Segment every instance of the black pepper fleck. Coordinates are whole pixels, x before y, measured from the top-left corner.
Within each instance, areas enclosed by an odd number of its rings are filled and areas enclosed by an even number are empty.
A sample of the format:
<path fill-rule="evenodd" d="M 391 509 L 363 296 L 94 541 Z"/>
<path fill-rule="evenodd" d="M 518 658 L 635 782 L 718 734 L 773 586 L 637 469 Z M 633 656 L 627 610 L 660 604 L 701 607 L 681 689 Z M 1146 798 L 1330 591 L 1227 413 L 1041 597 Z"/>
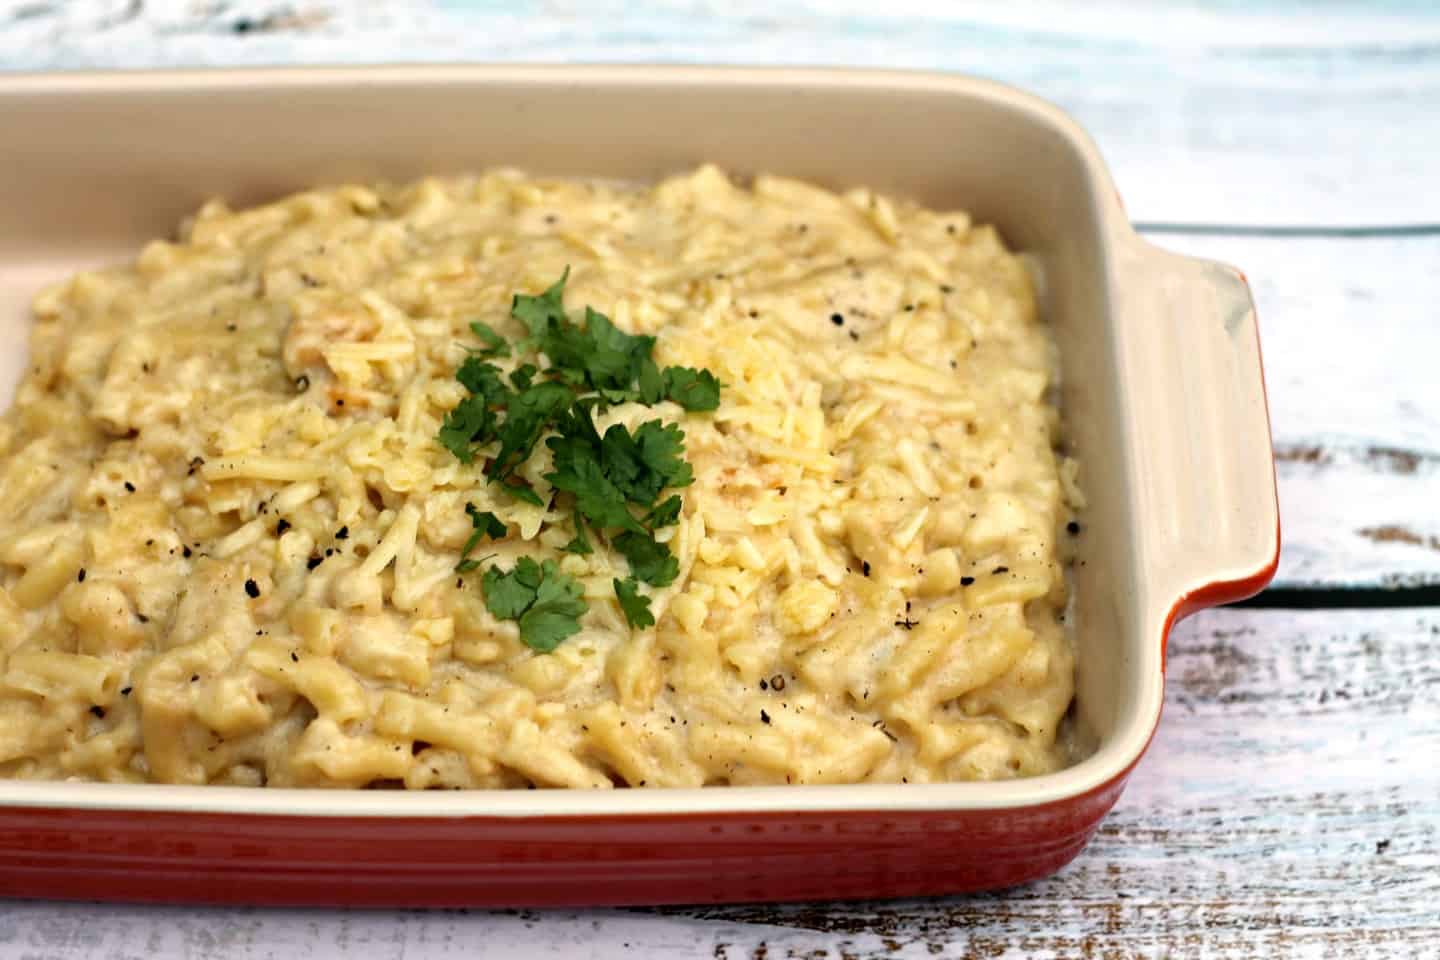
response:
<path fill-rule="evenodd" d="M 77 581 L 82 583 L 86 580 L 87 574 L 86 569 L 82 568 L 77 572 Z"/>
<path fill-rule="evenodd" d="M 124 483 L 124 487 L 127 492 L 132 493 L 136 491 L 136 488 L 133 483 L 127 481 Z"/>
<path fill-rule="evenodd" d="M 250 598 L 254 599 L 260 597 L 260 590 L 256 582 L 252 579 L 247 579 L 244 584 L 244 589 L 246 593 Z"/>
<path fill-rule="evenodd" d="M 868 561 L 862 561 L 862 573 L 865 577 L 869 577 L 871 573 L 871 566 Z"/>
<path fill-rule="evenodd" d="M 190 678 L 190 683 L 198 682 L 199 678 L 198 674 L 193 674 Z"/>
<path fill-rule="evenodd" d="M 348 526 L 343 526 L 335 533 L 335 539 L 340 540 L 347 539 L 349 535 Z"/>
<path fill-rule="evenodd" d="M 89 708 L 89 712 L 96 717 L 103 719 L 106 713 L 103 707 L 97 705 L 93 705 Z"/>
<path fill-rule="evenodd" d="M 837 326 L 842 326 L 844 323 L 844 318 L 842 314 L 838 313 L 833 313 L 830 318 L 832 323 Z"/>
<path fill-rule="evenodd" d="M 763 708 L 760 712 L 760 716 L 761 722 L 767 725 L 771 724 L 771 719 L 767 712 Z"/>
<path fill-rule="evenodd" d="M 1079 535 L 1081 528 L 1078 522 L 1074 521 L 1070 521 L 1066 527 L 1067 532 L 1072 535 Z"/>
<path fill-rule="evenodd" d="M 1009 572 L 1009 568 L 1006 566 L 998 566 L 991 572 L 995 575 L 1003 574 Z"/>
<path fill-rule="evenodd" d="M 282 518 L 278 522 L 276 528 L 276 536 L 283 535 L 291 526 L 290 522 L 286 519 Z"/>
<path fill-rule="evenodd" d="M 768 690 L 769 686 L 765 679 L 761 679 L 759 682 L 759 686 L 762 691 Z"/>
<path fill-rule="evenodd" d="M 133 689 L 131 686 L 125 686 L 119 691 L 122 696 L 129 696 Z"/>
<path fill-rule="evenodd" d="M 185 558 L 190 558 L 192 554 L 191 548 L 188 546 L 182 546 L 182 556 Z"/>
<path fill-rule="evenodd" d="M 967 586 L 971 585 L 975 582 L 975 578 L 972 576 L 962 576 L 960 580 L 961 586 Z"/>
<path fill-rule="evenodd" d="M 299 659 L 298 654 L 293 651 L 290 654 L 290 659 L 294 662 L 298 663 Z"/>

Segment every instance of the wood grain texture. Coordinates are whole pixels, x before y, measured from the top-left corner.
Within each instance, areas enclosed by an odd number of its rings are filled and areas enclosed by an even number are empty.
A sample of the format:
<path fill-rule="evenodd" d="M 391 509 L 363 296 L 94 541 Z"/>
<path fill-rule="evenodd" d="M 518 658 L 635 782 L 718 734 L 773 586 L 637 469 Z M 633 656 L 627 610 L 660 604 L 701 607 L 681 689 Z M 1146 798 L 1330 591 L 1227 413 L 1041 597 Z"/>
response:
<path fill-rule="evenodd" d="M 1151 237 L 1167 248 L 1237 264 L 1249 274 L 1259 306 L 1279 466 L 1285 546 L 1278 583 L 1291 587 L 1440 585 L 1440 192 L 1431 187 L 1440 129 L 1440 5 L 1428 0 L 1307 4 L 1294 0 L 1171 4 L 891 0 L 879 5 L 852 0 L 691 0 L 373 3 L 296 0 L 0 0 L 0 69 L 454 60 L 639 61 L 836 64 L 964 70 L 1020 84 L 1067 106 L 1098 138 L 1134 218 L 1167 228 Z M 930 958 L 1440 958 L 1440 608 L 1336 611 L 1226 610 L 1204 613 L 1175 631 L 1162 729 L 1119 805 L 1083 856 L 1055 878 L 1004 894 L 930 901 L 554 912 L 373 912 L 160 909 L 61 904 L 0 904 L 0 958 L 118 958 L 419 957 Z M 1360 228 L 1357 236 L 1306 234 L 1336 228 Z"/>
<path fill-rule="evenodd" d="M 1000 894 L 926 901 L 552 912 L 502 911 L 376 912 L 155 909 L 12 903 L 0 911 L 0 957 L 163 957 L 197 960 L 364 956 L 478 957 L 855 958 L 981 957 L 1002 960 L 1066 958 L 1440 957 L 1440 714 L 1440 610 L 1341 611 L 1211 611 L 1179 626 L 1171 643 L 1165 712 L 1158 736 L 1121 801 L 1085 854 L 1051 880 Z"/>
<path fill-rule="evenodd" d="M 1440 124 L 1440 4 L 1337 2 L 1315 9 L 1284 2 L 1165 5 L 1138 2 L 993 4 L 892 0 L 883 4 L 813 0 L 570 0 L 517 4 L 464 0 L 386 4 L 282 0 L 201 3 L 130 0 L 0 0 L 0 66 L 17 69 L 436 61 L 543 61 L 700 62 L 845 65 L 953 70 L 988 76 L 1031 89 L 1069 108 L 1098 138 L 1136 219 L 1185 223 L 1310 224 L 1440 223 L 1440 192 L 1432 190 L 1432 156 Z"/>

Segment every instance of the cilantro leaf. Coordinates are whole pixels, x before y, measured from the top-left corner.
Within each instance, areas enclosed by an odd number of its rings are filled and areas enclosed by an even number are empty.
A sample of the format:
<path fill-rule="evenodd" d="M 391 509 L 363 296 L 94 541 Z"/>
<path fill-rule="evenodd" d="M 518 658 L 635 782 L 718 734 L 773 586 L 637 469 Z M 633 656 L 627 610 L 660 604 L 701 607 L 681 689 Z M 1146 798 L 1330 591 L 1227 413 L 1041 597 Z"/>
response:
<path fill-rule="evenodd" d="M 650 598 L 639 593 L 637 580 L 633 577 L 622 580 L 617 578 L 612 581 L 617 598 L 628 623 L 633 628 L 643 629 L 654 625 L 655 619 L 650 610 Z"/>
<path fill-rule="evenodd" d="M 682 501 L 680 495 L 672 495 L 657 506 L 645 516 L 644 523 L 653 529 L 672 525 L 678 522 L 682 507 Z"/>
<path fill-rule="evenodd" d="M 664 378 L 654 361 L 648 355 L 639 363 L 638 382 L 639 398 L 640 402 L 648 406 L 652 406 L 660 402 L 665 397 L 665 383 Z"/>
<path fill-rule="evenodd" d="M 600 462 L 605 475 L 627 499 L 643 501 L 643 490 L 637 492 L 645 468 L 642 462 L 640 449 L 632 436 L 622 424 L 612 424 L 602 438 L 600 449 Z"/>
<path fill-rule="evenodd" d="M 473 394 L 463 400 L 447 414 L 438 435 L 438 441 L 463 463 L 470 464 L 474 458 L 473 444 L 489 442 L 494 436 L 497 416 L 489 407 L 485 397 Z"/>
<path fill-rule="evenodd" d="M 666 545 L 660 543 L 643 533 L 625 532 L 611 542 L 627 559 L 634 578 L 657 587 L 667 586 L 675 580 L 679 573 L 679 564 Z"/>
<path fill-rule="evenodd" d="M 510 375 L 510 379 L 517 389 L 522 391 L 529 389 L 538 370 L 536 366 L 529 363 L 525 363 L 516 368 Z"/>
<path fill-rule="evenodd" d="M 477 544 L 480 537 L 488 535 L 491 539 L 502 539 L 508 532 L 508 526 L 491 512 L 481 512 L 472 504 L 467 503 L 465 508 L 474 529 L 473 540 Z M 466 552 L 473 548 L 473 544 L 466 547 Z"/>
<path fill-rule="evenodd" d="M 684 433 L 676 423 L 665 424 L 657 420 L 642 423 L 635 435 L 641 458 L 646 468 L 653 477 L 646 489 L 654 486 L 654 494 L 642 502 L 653 502 L 660 491 L 666 487 L 684 487 L 693 483 L 693 471 L 689 463 L 684 460 Z"/>
<path fill-rule="evenodd" d="M 547 443 L 554 455 L 555 470 L 545 475 L 545 479 L 557 489 L 574 495 L 578 512 L 598 530 L 617 527 L 638 532 L 643 529 L 627 507 L 624 495 L 606 475 L 595 449 L 588 443 L 569 437 L 552 437 Z"/>
<path fill-rule="evenodd" d="M 456 379 L 472 393 L 485 398 L 488 403 L 497 405 L 505 402 L 510 392 L 501 379 L 501 372 L 498 367 L 482 359 L 476 353 L 467 356 L 456 373 Z"/>
<path fill-rule="evenodd" d="M 473 531 L 462 548 L 460 562 L 456 568 L 458 572 L 468 572 L 478 567 L 478 561 L 468 559 L 469 555 L 487 534 L 492 539 L 500 539 L 508 535 L 508 526 L 491 512 L 481 512 L 472 504 L 467 503 L 465 509 L 471 520 Z"/>
<path fill-rule="evenodd" d="M 650 357 L 655 341 L 653 336 L 627 334 L 615 327 L 608 317 L 587 307 L 585 338 L 588 344 L 585 366 L 588 383 L 612 402 L 639 398 L 632 385 L 639 378 L 644 361 Z"/>
<path fill-rule="evenodd" d="M 552 325 L 566 322 L 563 306 L 563 291 L 569 275 L 568 265 L 559 280 L 539 296 L 529 296 L 517 293 L 512 297 L 511 316 L 525 324 L 533 340 L 538 340 L 543 337 Z"/>
<path fill-rule="evenodd" d="M 571 403 L 573 395 L 564 385 L 549 382 L 534 385 L 513 396 L 507 408 L 507 417 L 497 432 L 502 446 L 485 472 L 490 478 L 503 481 L 529 456 L 552 417 Z"/>
<path fill-rule="evenodd" d="M 665 395 L 691 413 L 717 410 L 719 402 L 720 383 L 709 370 L 696 370 L 692 368 L 671 366 L 664 370 Z"/>
<path fill-rule="evenodd" d="M 560 572 L 552 559 L 539 564 L 529 557 L 521 557 L 510 571 L 504 572 L 492 567 L 482 577 L 482 588 L 487 608 L 497 619 L 518 621 L 522 643 L 539 652 L 552 652 L 560 642 L 580 630 L 578 618 L 589 609 L 583 598 L 583 587 L 573 578 Z"/>
<path fill-rule="evenodd" d="M 503 337 L 486 324 L 480 321 L 472 321 L 469 326 L 475 335 L 485 342 L 486 346 L 475 353 L 481 356 L 509 357 L 511 353 L 510 347 Z"/>
<path fill-rule="evenodd" d="M 502 488 L 515 499 L 539 507 L 544 507 L 545 503 L 533 488 L 517 481 L 508 480 L 501 483 Z"/>
<path fill-rule="evenodd" d="M 543 577 L 542 568 L 531 558 L 522 556 L 508 573 L 494 567 L 487 569 L 482 578 L 482 592 L 488 609 L 498 620 L 516 620 L 534 603 L 539 585 Z"/>
<path fill-rule="evenodd" d="M 645 506 L 652 505 L 666 486 L 685 486 L 694 481 L 690 466 L 683 460 L 684 434 L 676 424 L 665 425 L 659 420 L 643 423 L 632 436 L 621 424 L 614 424 L 606 431 L 601 444 L 601 461 L 605 474 L 629 501 Z"/>
<path fill-rule="evenodd" d="M 565 552 L 573 553 L 579 555 L 588 555 L 593 553 L 593 548 L 588 538 L 582 517 L 578 508 L 574 512 L 575 535 L 568 543 L 561 548 Z"/>
<path fill-rule="evenodd" d="M 552 652 L 561 641 L 579 631 L 578 618 L 588 610 L 588 605 L 583 599 L 583 587 L 573 578 L 558 572 L 554 561 L 546 560 L 543 566 L 543 578 L 538 588 L 533 605 L 519 618 L 521 639 L 526 645 L 539 652 Z"/>

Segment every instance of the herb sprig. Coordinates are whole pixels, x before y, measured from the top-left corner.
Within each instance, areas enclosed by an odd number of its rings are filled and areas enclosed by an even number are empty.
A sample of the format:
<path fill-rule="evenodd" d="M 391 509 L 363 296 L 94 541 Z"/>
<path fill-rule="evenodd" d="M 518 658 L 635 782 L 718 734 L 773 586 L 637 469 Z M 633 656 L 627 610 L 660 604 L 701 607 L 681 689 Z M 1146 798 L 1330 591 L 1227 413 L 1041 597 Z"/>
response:
<path fill-rule="evenodd" d="M 561 549 L 579 555 L 593 553 L 592 534 L 626 557 L 631 576 L 613 581 L 616 597 L 629 625 L 638 629 L 654 625 L 649 596 L 640 593 L 640 583 L 663 588 L 678 578 L 679 564 L 667 545 L 656 540 L 655 531 L 678 522 L 682 506 L 680 494 L 661 495 L 693 484 L 693 470 L 685 458 L 684 434 L 678 424 L 649 419 L 632 431 L 616 423 L 600 434 L 592 417 L 615 403 L 637 402 L 649 406 L 669 399 L 691 413 L 716 410 L 722 385 L 710 371 L 676 366 L 659 369 L 652 357 L 655 338 L 622 332 L 604 315 L 586 306 L 584 326 L 571 321 L 562 304 L 570 269 L 540 295 L 514 294 L 509 315 L 523 324 L 529 335 L 513 343 L 479 320 L 469 326 L 483 346 L 472 349 L 455 373 L 468 395 L 444 418 L 437 440 L 463 463 L 473 464 L 485 448 L 500 444 L 484 458 L 483 475 L 519 501 L 548 506 L 519 472 L 544 437 L 554 465 L 543 479 L 572 502 L 574 537 Z M 486 569 L 481 584 L 487 607 L 495 617 L 519 622 L 522 641 L 536 651 L 548 652 L 579 630 L 578 619 L 588 608 L 577 580 L 560 572 L 554 562 L 521 557 L 510 571 Z M 464 574 L 480 566 L 470 555 L 484 538 L 502 539 L 509 530 L 495 515 L 467 505 L 473 528 L 456 570 Z M 533 356 L 506 376 L 490 359 Z"/>

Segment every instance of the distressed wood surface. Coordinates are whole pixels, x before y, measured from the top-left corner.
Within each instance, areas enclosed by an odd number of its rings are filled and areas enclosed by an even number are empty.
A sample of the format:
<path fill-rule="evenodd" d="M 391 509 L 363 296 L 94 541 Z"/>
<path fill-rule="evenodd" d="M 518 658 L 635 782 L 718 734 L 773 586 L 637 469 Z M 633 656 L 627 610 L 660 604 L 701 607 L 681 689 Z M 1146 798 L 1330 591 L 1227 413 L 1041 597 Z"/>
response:
<path fill-rule="evenodd" d="M 1440 672 L 1440 611 L 1427 608 L 1360 611 L 1212 610 L 1180 625 L 1171 640 L 1165 714 L 1155 742 L 1124 796 L 1085 854 L 1050 880 L 1000 894 L 923 901 L 582 911 L 335 912 L 12 904 L 0 911 L 0 956 L 254 960 L 269 957 L 525 957 L 882 958 L 967 957 L 1018 960 L 1076 957 L 1272 957 L 1415 958 L 1440 956 Z"/>
<path fill-rule="evenodd" d="M 1075 4 L 1057 0 L 1025 3 L 827 0 L 552 0 L 540 2 L 345 3 L 298 0 L 0 0 L 0 66 L 17 69 L 436 61 L 626 61 L 852 65 L 959 70 L 1018 84 L 1062 103 L 1093 131 L 1107 152 L 1134 216 L 1145 221 L 1263 224 L 1440 223 L 1440 191 L 1432 190 L 1434 144 L 1440 129 L 1440 16 L 1429 2 L 1349 2 L 1310 7 L 1292 0 L 1159 5 L 1136 1 Z"/>
<path fill-rule="evenodd" d="M 1330 587 L 1440 587 L 1440 191 L 1431 186 L 1440 138 L 1440 5 L 1424 0 L 1306 4 L 1293 0 L 1172 4 L 888 0 L 778 0 L 721 4 L 718 0 L 381 3 L 290 0 L 0 0 L 0 70 L 395 61 L 643 61 L 835 64 L 963 70 L 1023 85 L 1068 107 L 1100 141 L 1131 213 L 1163 247 L 1238 264 L 1250 276 L 1259 308 L 1279 466 L 1285 546 L 1278 583 L 1297 606 L 1338 602 Z M 1210 611 L 1176 628 L 1161 730 L 1125 795 L 1085 854 L 1055 878 L 1003 894 L 929 901 L 552 912 L 373 912 L 162 909 L 45 903 L 0 905 L 0 958 L 525 957 L 882 958 L 905 957 L 1065 958 L 1440 957 L 1440 608 Z M 1394 603 L 1431 601 L 1433 591 L 1394 594 Z"/>

